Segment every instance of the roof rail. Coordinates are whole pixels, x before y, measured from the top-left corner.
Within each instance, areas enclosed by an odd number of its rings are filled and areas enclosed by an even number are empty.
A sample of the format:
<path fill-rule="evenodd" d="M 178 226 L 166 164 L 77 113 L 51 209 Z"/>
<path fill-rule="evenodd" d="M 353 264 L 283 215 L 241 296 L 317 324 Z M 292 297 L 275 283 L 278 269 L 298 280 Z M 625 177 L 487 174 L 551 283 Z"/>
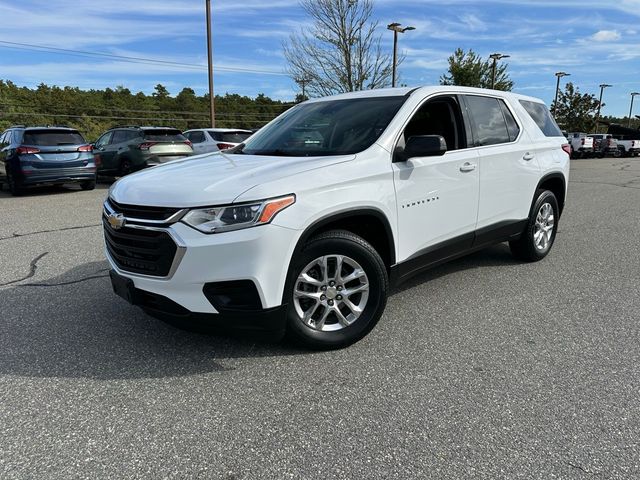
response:
<path fill-rule="evenodd" d="M 118 125 L 111 127 L 111 129 L 120 128 L 142 128 L 138 125 Z"/>
<path fill-rule="evenodd" d="M 26 128 L 26 125 L 10 125 L 12 126 L 8 127 L 9 128 Z"/>

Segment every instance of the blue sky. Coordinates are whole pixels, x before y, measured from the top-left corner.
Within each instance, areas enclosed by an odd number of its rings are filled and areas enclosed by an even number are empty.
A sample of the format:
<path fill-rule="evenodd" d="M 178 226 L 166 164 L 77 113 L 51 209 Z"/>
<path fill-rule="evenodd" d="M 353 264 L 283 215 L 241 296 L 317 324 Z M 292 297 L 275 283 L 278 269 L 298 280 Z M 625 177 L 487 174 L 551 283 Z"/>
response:
<path fill-rule="evenodd" d="M 628 113 L 631 91 L 640 91 L 640 0 L 568 0 L 564 1 L 542 0 L 376 0 L 375 15 L 385 47 L 392 49 L 392 34 L 384 28 L 394 20 L 417 29 L 400 36 L 400 49 L 407 56 L 400 69 L 401 81 L 411 86 L 435 84 L 446 69 L 446 59 L 456 47 L 472 48 L 482 55 L 498 52 L 510 54 L 510 71 L 518 92 L 539 97 L 550 103 L 556 90 L 554 72 L 563 70 L 573 74 L 569 78 L 584 92 L 597 93 L 600 82 L 615 85 L 606 91 L 604 114 L 624 116 Z M 0 47 L 0 78 L 9 79 L 20 85 L 34 86 L 41 82 L 90 88 L 124 85 L 132 90 L 150 92 L 155 84 L 163 83 L 173 95 L 187 85 L 201 94 L 207 90 L 204 0 L 115 0 L 99 2 L 94 0 L 0 0 L 0 40 L 187 63 L 193 67 L 170 65 L 143 65 L 115 60 Z M 291 33 L 308 25 L 308 19 L 295 0 L 213 0 L 213 19 L 216 93 L 238 93 L 253 96 L 261 92 L 278 99 L 292 100 L 298 88 L 283 72 L 285 64 L 281 46 Z"/>

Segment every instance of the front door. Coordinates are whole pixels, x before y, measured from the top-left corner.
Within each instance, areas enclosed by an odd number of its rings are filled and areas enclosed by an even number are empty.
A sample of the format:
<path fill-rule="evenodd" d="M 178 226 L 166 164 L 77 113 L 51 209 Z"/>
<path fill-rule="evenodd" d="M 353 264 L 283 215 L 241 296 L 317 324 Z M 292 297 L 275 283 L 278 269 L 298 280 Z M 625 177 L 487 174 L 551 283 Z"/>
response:
<path fill-rule="evenodd" d="M 419 135 L 441 135 L 446 141 L 448 150 L 444 155 L 409 159 L 405 161 L 394 161 L 393 166 L 398 216 L 399 246 L 399 262 L 415 259 L 418 266 L 422 258 L 425 264 L 453 255 L 472 246 L 477 217 L 479 185 L 478 150 L 467 148 L 467 136 L 457 96 L 443 96 L 428 100 L 419 108 L 405 127 L 395 150 L 402 150 L 409 137 Z"/>

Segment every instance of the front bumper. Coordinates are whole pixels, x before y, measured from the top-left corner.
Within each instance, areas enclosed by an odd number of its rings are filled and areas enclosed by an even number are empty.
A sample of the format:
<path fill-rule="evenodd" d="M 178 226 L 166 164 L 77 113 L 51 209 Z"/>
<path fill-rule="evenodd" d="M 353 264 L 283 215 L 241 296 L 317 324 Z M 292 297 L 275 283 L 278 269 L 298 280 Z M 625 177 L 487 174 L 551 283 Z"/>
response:
<path fill-rule="evenodd" d="M 259 323 L 266 315 L 267 319 L 282 306 L 282 297 L 290 260 L 299 236 L 298 231 L 271 224 L 235 231 L 209 235 L 203 234 L 180 222 L 163 228 L 177 244 L 180 254 L 167 277 L 156 277 L 128 272 L 120 269 L 105 248 L 105 253 L 112 268 L 117 274 L 131 280 L 136 291 L 164 298 L 178 306 L 178 310 L 168 308 L 152 309 L 147 303 L 134 302 L 155 315 L 166 315 L 178 318 L 191 315 L 214 315 L 224 313 L 225 321 L 228 317 L 231 322 L 242 323 L 241 317 L 252 318 Z M 255 286 L 261 308 L 250 311 L 235 312 L 219 311 L 204 293 L 205 286 L 213 283 L 251 281 Z"/>
<path fill-rule="evenodd" d="M 191 312 L 177 303 L 166 297 L 136 288 L 132 285 L 130 289 L 122 290 L 122 279 L 126 279 L 112 270 L 110 275 L 114 292 L 133 305 L 138 306 L 147 314 L 180 328 L 209 332 L 253 334 L 275 340 L 279 340 L 284 336 L 286 320 L 286 305 L 272 308 L 252 311 L 216 313 L 203 313 Z"/>

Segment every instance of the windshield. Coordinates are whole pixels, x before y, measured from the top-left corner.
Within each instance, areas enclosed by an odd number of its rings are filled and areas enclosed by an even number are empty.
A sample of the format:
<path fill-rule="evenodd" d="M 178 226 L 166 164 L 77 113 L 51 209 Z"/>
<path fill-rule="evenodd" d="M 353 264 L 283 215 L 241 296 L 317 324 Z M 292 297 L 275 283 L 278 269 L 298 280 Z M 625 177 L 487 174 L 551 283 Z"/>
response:
<path fill-rule="evenodd" d="M 322 156 L 352 154 L 360 152 L 371 146 L 381 135 L 407 98 L 406 96 L 392 96 L 388 97 L 374 97 L 314 102 L 299 105 L 286 112 L 269 125 L 263 128 L 246 141 L 242 153 L 261 155 L 292 156 Z"/>

